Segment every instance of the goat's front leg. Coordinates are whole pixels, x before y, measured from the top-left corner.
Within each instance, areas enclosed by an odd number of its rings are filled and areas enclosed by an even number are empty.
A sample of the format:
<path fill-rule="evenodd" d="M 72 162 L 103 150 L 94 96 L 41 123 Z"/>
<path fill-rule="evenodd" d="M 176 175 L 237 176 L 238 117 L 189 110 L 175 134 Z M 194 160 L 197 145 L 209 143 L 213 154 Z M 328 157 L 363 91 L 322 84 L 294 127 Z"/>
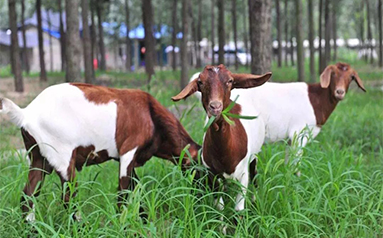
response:
<path fill-rule="evenodd" d="M 35 141 L 33 137 L 26 131 L 22 129 L 22 135 L 26 149 L 29 151 L 28 155 L 31 162 L 29 170 L 28 179 L 23 190 L 24 195 L 21 198 L 21 209 L 24 214 L 29 214 L 26 216 L 26 220 L 31 222 L 35 220 L 35 216 L 34 211 L 30 212 L 30 208 L 34 210 L 34 205 L 32 200 L 26 198 L 33 196 L 37 197 L 39 194 L 46 174 L 50 174 L 53 169 L 46 159 L 41 155 L 40 150 Z M 40 188 L 36 187 L 40 184 Z"/>
<path fill-rule="evenodd" d="M 243 191 L 239 193 L 236 198 L 236 204 L 235 209 L 236 211 L 240 211 L 244 210 L 245 202 L 245 197 L 247 192 L 249 181 L 249 174 L 248 161 L 247 159 L 243 159 L 237 166 L 233 176 L 241 185 L 241 190 Z"/>

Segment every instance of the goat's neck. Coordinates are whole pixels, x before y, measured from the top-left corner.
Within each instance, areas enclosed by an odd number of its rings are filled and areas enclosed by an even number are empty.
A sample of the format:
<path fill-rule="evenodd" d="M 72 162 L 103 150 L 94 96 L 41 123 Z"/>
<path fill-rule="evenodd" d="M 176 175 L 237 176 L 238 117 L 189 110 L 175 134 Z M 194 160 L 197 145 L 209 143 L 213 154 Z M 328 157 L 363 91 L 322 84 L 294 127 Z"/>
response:
<path fill-rule="evenodd" d="M 320 84 L 316 83 L 317 84 L 308 84 L 308 91 L 309 99 L 313 107 L 316 119 L 317 125 L 320 126 L 324 125 L 327 120 L 335 108 L 338 102 L 332 95 L 331 89 L 329 88 L 322 88 Z"/>
<path fill-rule="evenodd" d="M 240 120 L 235 118 L 229 118 L 234 121 L 235 125 L 228 124 L 221 116 L 212 126 L 210 126 L 206 133 L 203 146 L 203 155 L 205 163 L 210 167 L 213 172 L 218 174 L 223 173 L 229 174 L 233 173 L 237 164 L 246 156 L 247 150 L 247 134 Z M 239 114 L 241 110 L 241 105 L 236 104 L 230 112 L 234 114 Z"/>

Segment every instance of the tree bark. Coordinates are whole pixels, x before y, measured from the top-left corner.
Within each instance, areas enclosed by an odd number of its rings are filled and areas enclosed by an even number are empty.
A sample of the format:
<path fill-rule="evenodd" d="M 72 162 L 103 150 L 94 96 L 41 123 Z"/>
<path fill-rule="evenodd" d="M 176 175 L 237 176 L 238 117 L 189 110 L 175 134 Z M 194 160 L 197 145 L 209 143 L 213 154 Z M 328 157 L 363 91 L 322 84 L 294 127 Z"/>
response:
<path fill-rule="evenodd" d="M 217 1 L 218 11 L 218 39 L 219 43 L 218 58 L 218 64 L 225 64 L 224 55 L 225 36 L 225 31 L 224 12 L 224 0 L 219 0 Z"/>
<path fill-rule="evenodd" d="M 66 53 L 67 57 L 66 78 L 66 82 L 71 82 L 80 81 L 81 77 L 80 67 L 81 59 L 81 52 L 80 45 L 81 43 L 79 35 L 79 19 L 78 14 L 79 4 L 79 0 L 66 0 L 65 8 L 66 10 L 66 24 L 67 28 L 66 41 Z"/>
<path fill-rule="evenodd" d="M 297 55 L 298 75 L 298 81 L 303 82 L 305 81 L 304 68 L 304 55 L 303 40 L 302 33 L 303 35 L 302 22 L 302 5 L 301 0 L 295 0 L 296 14 L 297 19 L 296 20 L 296 25 L 297 51 Z"/>
<path fill-rule="evenodd" d="M 277 33 L 278 50 L 277 57 L 277 63 L 278 67 L 281 67 L 282 65 L 282 47 L 281 42 L 282 44 L 281 37 L 281 25 L 280 8 L 280 0 L 276 0 L 276 9 Z"/>
<path fill-rule="evenodd" d="M 331 59 L 331 47 L 330 43 L 331 35 L 330 13 L 330 0 L 325 0 L 325 51 L 324 62 L 324 66 L 325 68 Z"/>
<path fill-rule="evenodd" d="M 197 53 L 198 51 L 197 59 L 197 63 L 196 67 L 199 68 L 203 67 L 202 66 L 201 53 L 201 48 L 199 43 L 202 41 L 202 5 L 202 0 L 199 0 L 198 3 L 198 10 L 197 31 L 196 29 L 197 37 Z"/>
<path fill-rule="evenodd" d="M 13 72 L 14 76 L 15 88 L 16 92 L 23 92 L 24 90 L 22 72 L 20 60 L 18 38 L 17 24 L 16 5 L 16 0 L 8 0 L 8 5 L 9 21 L 11 33 L 11 58 L 13 66 Z"/>
<path fill-rule="evenodd" d="M 24 69 L 27 73 L 28 75 L 30 72 L 30 68 L 27 49 L 26 33 L 25 24 L 24 25 L 25 19 L 25 0 L 21 0 L 21 9 L 22 7 L 21 16 L 22 31 L 23 45 L 23 53 L 22 51 Z"/>
<path fill-rule="evenodd" d="M 324 60 L 324 58 L 322 50 L 322 46 L 323 32 L 322 28 L 323 10 L 323 0 L 320 0 L 319 3 L 319 17 L 318 21 L 319 27 L 319 44 L 318 48 L 319 56 L 319 73 L 320 75 L 323 71 L 325 67 Z"/>
<path fill-rule="evenodd" d="M 188 70 L 187 49 L 188 27 L 189 22 L 188 20 L 189 16 L 188 13 L 189 0 L 183 0 L 182 3 L 182 31 L 183 35 L 181 43 L 181 71 L 181 82 L 180 87 L 181 85 L 181 91 L 188 83 Z"/>
<path fill-rule="evenodd" d="M 313 17 L 314 13 L 313 8 L 313 0 L 308 0 L 308 20 L 309 30 L 308 39 L 309 43 L 310 59 L 310 80 L 311 82 L 315 82 L 316 77 L 315 72 L 315 57 L 314 38 L 314 21 Z"/>
<path fill-rule="evenodd" d="M 146 49 L 145 56 L 145 64 L 146 72 L 148 76 L 148 86 L 149 86 L 151 78 L 154 73 L 154 55 L 155 51 L 154 47 L 153 26 L 153 17 L 152 4 L 151 0 L 143 0 L 142 2 L 142 6 L 143 22 L 145 30 L 145 37 L 144 41 Z"/>
<path fill-rule="evenodd" d="M 130 25 L 130 13 L 129 4 L 128 0 L 125 0 L 125 23 L 127 31 L 126 40 L 126 58 L 125 65 L 126 71 L 131 72 L 132 61 L 131 60 L 131 41 L 129 37 Z"/>
<path fill-rule="evenodd" d="M 97 69 L 98 67 L 99 59 L 98 54 L 99 56 L 97 49 L 97 37 L 95 24 L 95 15 L 94 13 L 95 9 L 93 0 L 91 0 L 91 4 L 92 3 L 90 10 L 91 12 L 91 33 L 90 31 L 91 36 L 91 40 L 92 58 L 92 62 L 93 64 L 93 60 L 96 59 L 97 65 Z M 93 73 L 94 76 L 95 74 L 95 67 L 92 67 Z"/>
<path fill-rule="evenodd" d="M 243 37 L 245 46 L 246 60 L 246 69 L 248 69 L 249 65 L 249 57 L 247 57 L 247 55 L 249 52 L 248 40 L 247 36 L 249 32 L 248 28 L 247 27 L 248 12 L 246 8 L 247 7 L 247 3 L 246 0 L 243 0 L 244 10 L 243 14 L 243 18 L 244 34 L 243 32 L 244 36 Z"/>
<path fill-rule="evenodd" d="M 233 34 L 235 50 L 235 68 L 237 71 L 239 66 L 238 63 L 238 59 L 237 54 L 238 50 L 237 43 L 237 20 L 236 22 L 237 15 L 236 0 L 232 0 L 232 18 L 233 30 Z"/>
<path fill-rule="evenodd" d="M 36 0 L 36 8 L 38 27 L 38 36 L 39 52 L 40 70 L 40 81 L 47 81 L 46 71 L 45 64 L 44 54 L 43 37 L 42 27 L 41 12 L 41 0 Z"/>
<path fill-rule="evenodd" d="M 173 45 L 172 58 L 173 58 L 172 67 L 173 71 L 176 71 L 177 67 L 176 52 L 176 50 L 175 52 L 177 38 L 176 38 L 178 26 L 177 17 L 177 0 L 173 0 L 172 18 L 173 25 L 172 38 L 172 47 Z"/>
<path fill-rule="evenodd" d="M 215 42 L 215 0 L 211 0 L 211 33 L 211 51 L 212 65 L 215 65 L 215 54 L 214 50 Z"/>
<path fill-rule="evenodd" d="M 288 50 L 287 43 L 289 42 L 288 31 L 288 0 L 285 0 L 284 3 L 284 22 L 285 38 L 285 42 L 286 44 L 285 49 L 285 53 L 284 58 L 286 68 L 288 65 Z"/>
<path fill-rule="evenodd" d="M 366 1 L 367 15 L 367 38 L 368 46 L 370 50 L 370 62 L 372 65 L 374 61 L 373 54 L 372 38 L 371 23 L 371 17 L 370 8 L 370 4 L 369 0 L 364 0 Z"/>
<path fill-rule="evenodd" d="M 63 22 L 62 11 L 63 13 L 62 6 L 62 0 L 59 0 L 58 2 L 58 6 L 60 22 L 60 40 L 61 58 L 61 71 L 64 72 L 66 67 L 66 57 L 65 38 L 65 34 Z"/>
<path fill-rule="evenodd" d="M 338 6 L 339 6 L 337 1 L 333 1 L 332 16 L 332 28 L 333 34 L 332 32 L 333 38 L 333 43 L 334 41 L 333 48 L 333 59 L 331 60 L 336 61 L 337 59 L 337 43 L 336 45 L 337 37 L 337 12 Z"/>
<path fill-rule="evenodd" d="M 96 12 L 98 20 L 98 24 L 99 42 L 99 47 L 100 55 L 99 68 L 101 71 L 105 71 L 106 69 L 105 47 L 104 40 L 104 36 L 102 24 L 102 5 L 103 1 L 97 1 L 96 6 Z"/>
<path fill-rule="evenodd" d="M 383 67 L 383 34 L 382 23 L 383 19 L 382 12 L 382 0 L 378 0 L 378 24 L 379 30 L 378 28 L 379 36 L 379 66 L 382 67 Z"/>
<path fill-rule="evenodd" d="M 250 35 L 251 49 L 251 74 L 262 74 L 271 71 L 271 55 L 272 51 L 271 46 L 271 0 L 248 0 L 249 10 Z"/>
<path fill-rule="evenodd" d="M 50 32 L 49 37 L 49 43 L 50 59 L 50 71 L 52 72 L 54 71 L 54 67 L 53 52 L 52 38 L 51 29 L 51 25 L 50 12 L 51 12 L 49 8 L 47 11 L 47 19 L 49 31 Z"/>
<path fill-rule="evenodd" d="M 91 44 L 90 33 L 88 17 L 89 17 L 89 4 L 88 0 L 81 0 L 82 16 L 83 34 L 83 50 L 84 64 L 85 82 L 90 84 L 94 83 L 93 65 Z"/>

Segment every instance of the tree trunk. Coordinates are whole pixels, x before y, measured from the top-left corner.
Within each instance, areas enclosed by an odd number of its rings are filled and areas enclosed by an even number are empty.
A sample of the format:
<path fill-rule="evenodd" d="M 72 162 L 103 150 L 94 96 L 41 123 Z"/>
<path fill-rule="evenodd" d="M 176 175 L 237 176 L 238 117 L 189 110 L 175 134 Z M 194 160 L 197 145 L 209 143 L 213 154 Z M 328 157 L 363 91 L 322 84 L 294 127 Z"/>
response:
<path fill-rule="evenodd" d="M 91 2 L 92 4 L 90 9 L 91 13 L 91 33 L 90 31 L 91 36 L 91 40 L 92 58 L 92 62 L 93 64 L 93 60 L 96 59 L 97 65 L 97 69 L 98 67 L 99 59 L 98 55 L 97 44 L 97 37 L 95 24 L 95 15 L 94 13 L 95 9 L 93 0 L 91 0 Z M 93 73 L 94 76 L 95 74 L 95 67 L 92 67 Z"/>
<path fill-rule="evenodd" d="M 284 58 L 286 68 L 288 65 L 288 50 L 287 43 L 289 42 L 288 31 L 288 0 L 285 0 L 284 3 L 284 21 L 285 39 L 285 44 L 286 42 L 285 49 L 285 53 Z"/>
<path fill-rule="evenodd" d="M 196 29 L 197 37 L 197 53 L 198 51 L 197 59 L 197 63 L 196 67 L 199 68 L 203 67 L 202 66 L 201 53 L 201 48 L 199 43 L 202 41 L 202 5 L 202 0 L 199 0 L 198 3 L 198 10 L 197 31 Z"/>
<path fill-rule="evenodd" d="M 246 0 L 243 0 L 244 10 L 243 14 L 243 18 L 244 34 L 243 38 L 245 46 L 246 60 L 246 69 L 248 69 L 249 65 L 249 57 L 247 55 L 249 52 L 248 40 L 247 36 L 249 32 L 248 27 L 247 29 L 247 25 L 248 15 L 247 17 L 248 12 L 246 8 L 247 7 L 247 3 Z"/>
<path fill-rule="evenodd" d="M 42 25 L 41 14 L 41 0 L 36 0 L 36 10 L 37 14 L 38 30 L 39 51 L 40 69 L 40 81 L 47 81 L 46 71 L 45 66 L 44 52 L 43 39 Z"/>
<path fill-rule="evenodd" d="M 232 0 L 232 18 L 233 30 L 233 34 L 235 50 L 235 68 L 237 71 L 239 66 L 238 63 L 238 59 L 237 54 L 238 50 L 237 45 L 237 20 L 236 22 L 237 15 L 236 0 Z"/>
<path fill-rule="evenodd" d="M 318 47 L 319 57 L 319 73 L 320 75 L 323 71 L 325 67 L 324 60 L 324 58 L 322 50 L 322 46 L 323 32 L 322 28 L 323 10 L 323 0 L 320 0 L 319 3 L 319 17 L 318 21 L 319 27 L 319 43 Z"/>
<path fill-rule="evenodd" d="M 330 13 L 330 0 L 325 0 L 325 53 L 324 62 L 324 66 L 325 68 L 330 61 L 331 59 L 331 47 L 330 43 L 331 35 Z"/>
<path fill-rule="evenodd" d="M 191 21 L 191 39 L 193 39 L 194 45 L 193 50 L 194 48 L 193 55 L 195 57 L 192 57 L 192 65 L 197 68 L 196 64 L 197 65 L 196 61 L 198 53 L 197 41 L 197 31 L 196 20 L 194 19 L 193 12 L 193 8 L 192 3 L 190 0 L 188 10 L 189 18 Z"/>
<path fill-rule="evenodd" d="M 28 75 L 30 72 L 30 67 L 29 62 L 27 49 L 26 32 L 24 21 L 25 21 L 25 0 L 21 0 L 21 9 L 22 7 L 21 16 L 21 20 L 22 28 L 21 26 L 22 31 L 23 45 L 23 53 L 22 51 L 24 69 L 27 73 Z"/>
<path fill-rule="evenodd" d="M 177 38 L 176 38 L 178 26 L 177 17 L 177 0 L 173 0 L 173 4 L 172 19 L 173 24 L 172 39 L 172 44 L 173 48 L 172 55 L 173 60 L 172 65 L 173 71 L 176 71 L 177 67 L 176 52 L 176 50 L 175 52 Z"/>
<path fill-rule="evenodd" d="M 271 0 L 248 0 L 249 10 L 250 35 L 251 49 L 251 74 L 262 74 L 271 71 L 271 55 L 272 51 L 271 46 Z"/>
<path fill-rule="evenodd" d="M 314 21 L 313 17 L 314 13 L 313 8 L 313 0 L 308 0 L 308 19 L 309 31 L 308 38 L 309 42 L 310 60 L 310 80 L 311 82 L 315 82 L 316 77 L 315 72 L 315 57 L 314 38 Z"/>
<path fill-rule="evenodd" d="M 379 30 L 378 28 L 379 36 L 379 66 L 382 67 L 383 67 L 383 35 L 382 30 L 383 32 L 382 25 L 383 18 L 382 13 L 382 0 L 378 0 L 378 24 Z"/>
<path fill-rule="evenodd" d="M 180 87 L 181 85 L 181 90 L 187 85 L 189 80 L 188 77 L 188 71 L 187 48 L 188 28 L 188 19 L 189 15 L 188 14 L 189 0 L 183 0 L 182 3 L 182 31 L 183 35 L 181 43 L 181 71 L 181 82 Z"/>
<path fill-rule="evenodd" d="M 281 25 L 280 8 L 280 0 L 276 0 L 276 9 L 277 33 L 278 48 L 277 63 L 278 67 L 281 67 L 282 65 L 282 52 L 281 29 Z"/>
<path fill-rule="evenodd" d="M 360 12 L 361 16 L 360 27 L 360 49 L 364 54 L 363 58 L 367 61 L 367 55 L 364 48 L 365 48 L 364 31 L 364 24 L 365 26 L 364 19 L 364 1 L 362 0 L 361 3 Z"/>
<path fill-rule="evenodd" d="M 82 16 L 83 34 L 83 48 L 84 64 L 85 82 L 88 83 L 92 84 L 94 81 L 92 53 L 91 45 L 90 32 L 88 19 L 89 15 L 88 13 L 89 11 L 89 4 L 88 0 L 81 0 Z"/>
<path fill-rule="evenodd" d="M 102 1 L 98 1 L 96 4 L 96 12 L 98 20 L 98 24 L 99 42 L 99 47 L 100 55 L 99 68 L 101 71 L 105 71 L 106 69 L 105 47 L 104 41 L 104 37 L 102 23 Z"/>
<path fill-rule="evenodd" d="M 374 61 L 373 54 L 372 35 L 371 26 L 371 22 L 370 5 L 369 0 L 364 0 L 366 1 L 367 15 L 367 40 L 370 51 L 370 62 L 372 65 Z"/>
<path fill-rule="evenodd" d="M 53 72 L 54 70 L 54 66 L 53 53 L 52 38 L 52 34 L 50 33 L 49 36 L 49 43 L 50 59 L 50 71 Z M 47 10 L 47 19 L 49 31 L 50 32 L 51 32 L 51 20 L 50 16 L 51 10 L 49 10 L 51 9 Z"/>
<path fill-rule="evenodd" d="M 218 11 L 218 39 L 219 43 L 218 58 L 218 64 L 225 64 L 224 55 L 225 36 L 225 31 L 224 12 L 224 0 L 219 0 L 217 1 Z"/>
<path fill-rule="evenodd" d="M 14 76 L 15 88 L 16 92 L 23 92 L 24 90 L 22 72 L 20 60 L 18 38 L 17 24 L 16 5 L 16 0 L 8 0 L 9 14 L 9 21 L 11 33 L 11 58 L 13 66 L 13 72 Z"/>
<path fill-rule="evenodd" d="M 65 8 L 66 10 L 66 24 L 67 28 L 66 41 L 66 53 L 67 57 L 66 78 L 66 82 L 73 82 L 80 81 L 81 77 L 80 65 L 81 61 L 81 51 L 80 47 L 81 41 L 79 35 L 79 18 L 78 14 L 79 4 L 79 0 L 66 0 Z"/>
<path fill-rule="evenodd" d="M 63 13 L 62 6 L 62 0 L 59 0 L 58 2 L 58 6 L 60 22 L 60 40 L 61 58 L 61 71 L 64 72 L 66 67 L 66 57 L 65 38 L 65 34 L 63 22 L 62 11 Z"/>
<path fill-rule="evenodd" d="M 305 78 L 304 71 L 304 55 L 303 40 L 302 33 L 303 35 L 302 22 L 302 5 L 301 0 L 295 0 L 296 14 L 296 28 L 297 48 L 297 55 L 298 75 L 298 81 L 303 82 L 305 81 L 304 76 Z"/>
<path fill-rule="evenodd" d="M 129 37 L 130 25 L 130 13 L 129 4 L 128 0 L 125 0 L 125 23 L 127 31 L 126 40 L 126 56 L 125 67 L 126 71 L 131 72 L 132 61 L 131 60 L 131 41 Z"/>
<path fill-rule="evenodd" d="M 215 54 L 214 50 L 215 42 L 215 0 L 211 0 L 212 5 L 211 8 L 211 45 L 211 51 L 212 65 L 215 65 Z"/>
<path fill-rule="evenodd" d="M 337 59 L 337 43 L 336 45 L 337 37 L 337 10 L 339 5 L 337 1 L 333 1 L 332 17 L 332 21 L 333 41 L 334 42 L 333 47 L 333 61 L 336 61 Z"/>
<path fill-rule="evenodd" d="M 146 49 L 145 56 L 145 64 L 146 72 L 148 76 L 148 86 L 149 86 L 151 78 L 154 73 L 154 55 L 155 51 L 154 47 L 153 26 L 153 17 L 152 4 L 151 0 L 143 0 L 142 3 L 143 22 L 145 30 L 145 37 L 144 41 Z"/>
<path fill-rule="evenodd" d="M 294 66 L 295 66 L 295 48 L 293 39 L 295 34 L 294 29 L 295 31 L 295 27 L 294 27 L 296 23 L 294 22 L 296 21 L 295 17 L 292 17 L 291 19 L 290 36 L 291 48 L 290 46 L 291 51 L 290 53 L 291 65 Z"/>

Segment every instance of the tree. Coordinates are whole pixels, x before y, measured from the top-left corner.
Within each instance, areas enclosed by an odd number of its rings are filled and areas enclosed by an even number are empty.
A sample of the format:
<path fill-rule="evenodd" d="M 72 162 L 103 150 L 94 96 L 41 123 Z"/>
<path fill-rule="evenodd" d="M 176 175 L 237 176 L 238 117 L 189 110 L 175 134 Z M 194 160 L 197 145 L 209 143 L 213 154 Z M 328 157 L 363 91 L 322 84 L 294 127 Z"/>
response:
<path fill-rule="evenodd" d="M 331 48 L 330 43 L 331 35 L 331 31 L 330 12 L 330 0 L 325 0 L 325 41 L 324 63 L 324 65 L 322 66 L 326 67 L 330 60 L 331 54 Z"/>
<path fill-rule="evenodd" d="M 309 43 L 310 59 L 310 80 L 311 82 L 315 82 L 316 77 L 315 72 L 315 57 L 314 38 L 314 32 L 313 5 L 313 0 L 308 0 L 308 22 L 309 30 L 308 39 Z"/>
<path fill-rule="evenodd" d="M 100 70 L 105 71 L 106 70 L 106 66 L 105 49 L 104 36 L 102 24 L 102 12 L 104 0 L 97 0 L 95 6 L 96 4 L 96 12 L 98 20 L 98 24 L 99 42 L 98 40 L 99 46 L 99 51 L 100 55 L 99 68 Z"/>
<path fill-rule="evenodd" d="M 96 29 L 95 24 L 96 26 L 95 17 L 95 4 L 92 3 L 94 3 L 93 0 L 91 0 L 92 5 L 91 5 L 90 9 L 91 15 L 91 33 L 90 31 L 91 37 L 91 42 L 92 56 L 92 60 L 95 59 L 96 59 L 97 65 L 98 67 L 99 60 L 99 56 L 97 48 L 97 38 Z M 93 75 L 95 70 L 93 66 Z"/>
<path fill-rule="evenodd" d="M 224 19 L 225 21 L 224 14 L 224 0 L 217 0 L 218 12 L 218 41 L 219 45 L 218 56 L 218 64 L 225 64 L 224 58 L 224 54 L 225 36 L 225 24 Z"/>
<path fill-rule="evenodd" d="M 81 52 L 80 45 L 81 43 L 79 35 L 79 18 L 78 14 L 79 4 L 79 0 L 66 0 L 65 4 L 66 14 L 66 24 L 67 28 L 66 39 L 66 54 L 67 58 L 66 75 L 66 82 L 72 82 L 79 81 L 81 78 L 80 66 L 81 58 Z"/>
<path fill-rule="evenodd" d="M 248 43 L 248 39 L 247 37 L 248 33 L 247 22 L 248 18 L 247 14 L 248 12 L 246 8 L 247 5 L 246 0 L 243 0 L 243 10 L 244 8 L 243 15 L 243 19 L 244 23 L 243 24 L 244 28 L 243 33 L 243 38 L 245 43 L 246 61 L 246 67 L 248 70 L 249 64 L 249 57 L 247 57 L 248 52 L 249 50 Z"/>
<path fill-rule="evenodd" d="M 237 55 L 238 48 L 237 47 L 237 22 L 236 20 L 237 16 L 236 12 L 237 12 L 236 4 L 236 0 L 232 0 L 232 18 L 233 30 L 233 34 L 235 50 L 235 55 Z M 238 59 L 239 58 L 235 57 L 235 68 L 237 71 L 238 67 Z"/>
<path fill-rule="evenodd" d="M 277 62 L 278 67 L 281 67 L 282 65 L 282 57 L 281 32 L 281 26 L 280 9 L 280 0 L 276 0 L 276 12 L 277 36 L 278 47 Z"/>
<path fill-rule="evenodd" d="M 333 1 L 332 4 L 333 4 L 332 13 L 332 27 L 333 43 L 334 41 L 333 48 L 333 61 L 336 61 L 337 57 L 337 43 L 336 45 L 337 37 L 337 17 L 338 1 Z"/>
<path fill-rule="evenodd" d="M 372 65 L 374 61 L 373 54 L 373 47 L 372 42 L 373 36 L 372 38 L 371 21 L 370 4 L 369 0 L 364 0 L 366 1 L 367 17 L 367 39 L 368 45 L 370 49 L 370 62 Z"/>
<path fill-rule="evenodd" d="M 176 43 L 177 39 L 176 37 L 178 28 L 177 15 L 177 4 L 178 0 L 173 0 L 173 4 L 172 19 L 173 26 L 172 37 L 172 47 L 173 45 L 172 56 L 173 60 L 172 65 L 173 71 L 175 71 L 177 67 L 176 54 L 176 50 L 175 52 L 176 47 Z"/>
<path fill-rule="evenodd" d="M 13 66 L 13 72 L 14 76 L 15 88 L 16 92 L 23 92 L 24 90 L 23 80 L 21 66 L 19 52 L 18 36 L 17 25 L 16 4 L 16 0 L 8 0 L 8 4 L 9 22 L 11 33 L 11 63 Z"/>
<path fill-rule="evenodd" d="M 38 38 L 39 52 L 40 70 L 40 81 L 47 81 L 46 71 L 45 66 L 44 52 L 43 39 L 42 25 L 41 12 L 41 0 L 36 0 L 36 11 L 37 15 L 38 31 Z"/>
<path fill-rule="evenodd" d="M 131 71 L 132 62 L 131 61 L 131 41 L 129 36 L 130 26 L 130 18 L 129 1 L 127 0 L 125 0 L 125 18 L 126 16 L 125 22 L 127 34 L 126 37 L 126 56 L 125 67 L 127 71 Z"/>
<path fill-rule="evenodd" d="M 303 31 L 302 26 L 302 5 L 301 0 L 295 0 L 296 16 L 296 24 L 297 52 L 297 56 L 298 76 L 298 81 L 303 82 L 305 81 L 304 78 L 305 77 L 304 72 L 304 64 L 303 39 L 302 35 Z"/>
<path fill-rule="evenodd" d="M 181 44 L 181 72 L 181 82 L 180 87 L 181 85 L 181 91 L 188 83 L 188 72 L 187 47 L 188 27 L 188 19 L 189 15 L 188 14 L 189 0 L 183 0 L 182 3 L 182 35 L 183 33 Z"/>
<path fill-rule="evenodd" d="M 288 32 L 288 4 L 288 0 L 285 0 L 284 3 L 284 25 L 285 37 L 286 47 L 284 60 L 285 62 L 285 66 L 288 66 L 288 59 L 287 42 L 289 41 Z"/>
<path fill-rule="evenodd" d="M 196 67 L 199 68 L 203 67 L 202 66 L 201 57 L 201 48 L 199 43 L 202 41 L 202 0 L 198 0 L 198 8 L 197 27 L 196 31 L 197 35 L 197 53 L 198 51 L 197 59 L 197 63 Z"/>
<path fill-rule="evenodd" d="M 49 46 L 50 56 L 49 54 L 50 58 L 50 71 L 52 72 L 54 70 L 53 67 L 54 63 L 53 56 L 52 37 L 52 34 L 49 34 Z M 51 10 L 49 9 L 47 9 L 47 19 L 49 32 L 51 32 L 52 28 L 51 27 L 51 17 L 50 19 Z"/>
<path fill-rule="evenodd" d="M 271 0 L 248 0 L 249 10 L 250 35 L 251 49 L 251 74 L 262 74 L 271 70 L 271 52 L 272 54 L 271 45 Z"/>
<path fill-rule="evenodd" d="M 94 81 L 92 53 L 91 45 L 90 32 L 88 19 L 89 17 L 88 11 L 89 13 L 89 4 L 88 0 L 81 0 L 82 17 L 83 33 L 82 32 L 83 48 L 84 65 L 85 73 L 85 82 L 88 83 L 93 83 Z"/>
<path fill-rule="evenodd" d="M 323 54 L 322 50 L 322 46 L 323 32 L 322 28 L 323 10 L 323 0 L 320 0 L 319 3 L 319 17 L 318 21 L 319 27 L 319 43 L 318 47 L 319 57 L 319 73 L 320 75 L 323 71 L 325 67 Z"/>
<path fill-rule="evenodd" d="M 21 0 L 21 9 L 22 7 L 21 14 L 21 20 L 22 28 L 21 26 L 22 31 L 23 45 L 23 49 L 22 56 L 23 64 L 24 68 L 28 75 L 30 73 L 30 69 L 28 56 L 27 49 L 26 32 L 25 26 L 24 21 L 25 23 L 25 0 Z"/>
<path fill-rule="evenodd" d="M 63 22 L 62 11 L 63 13 L 62 6 L 62 0 L 59 0 L 58 2 L 58 6 L 60 22 L 60 36 L 61 62 L 61 71 L 65 71 L 66 65 L 66 57 L 65 38 L 65 34 Z"/>
<path fill-rule="evenodd" d="M 212 65 L 215 65 L 215 54 L 214 50 L 215 42 L 215 0 L 211 0 L 211 33 L 211 51 Z"/>
<path fill-rule="evenodd" d="M 379 36 L 379 66 L 382 67 L 383 67 L 383 35 L 382 30 L 383 32 L 382 25 L 382 18 L 383 20 L 382 11 L 382 0 L 378 0 L 378 24 L 379 30 L 378 28 Z"/>
<path fill-rule="evenodd" d="M 155 49 L 154 47 L 155 43 L 153 35 L 153 15 L 152 4 L 151 0 L 143 0 L 142 3 L 142 10 L 143 22 L 145 30 L 145 37 L 144 41 L 146 50 L 145 53 L 145 64 L 146 72 L 148 76 L 148 87 L 152 76 L 155 72 L 154 71 L 154 59 Z"/>

